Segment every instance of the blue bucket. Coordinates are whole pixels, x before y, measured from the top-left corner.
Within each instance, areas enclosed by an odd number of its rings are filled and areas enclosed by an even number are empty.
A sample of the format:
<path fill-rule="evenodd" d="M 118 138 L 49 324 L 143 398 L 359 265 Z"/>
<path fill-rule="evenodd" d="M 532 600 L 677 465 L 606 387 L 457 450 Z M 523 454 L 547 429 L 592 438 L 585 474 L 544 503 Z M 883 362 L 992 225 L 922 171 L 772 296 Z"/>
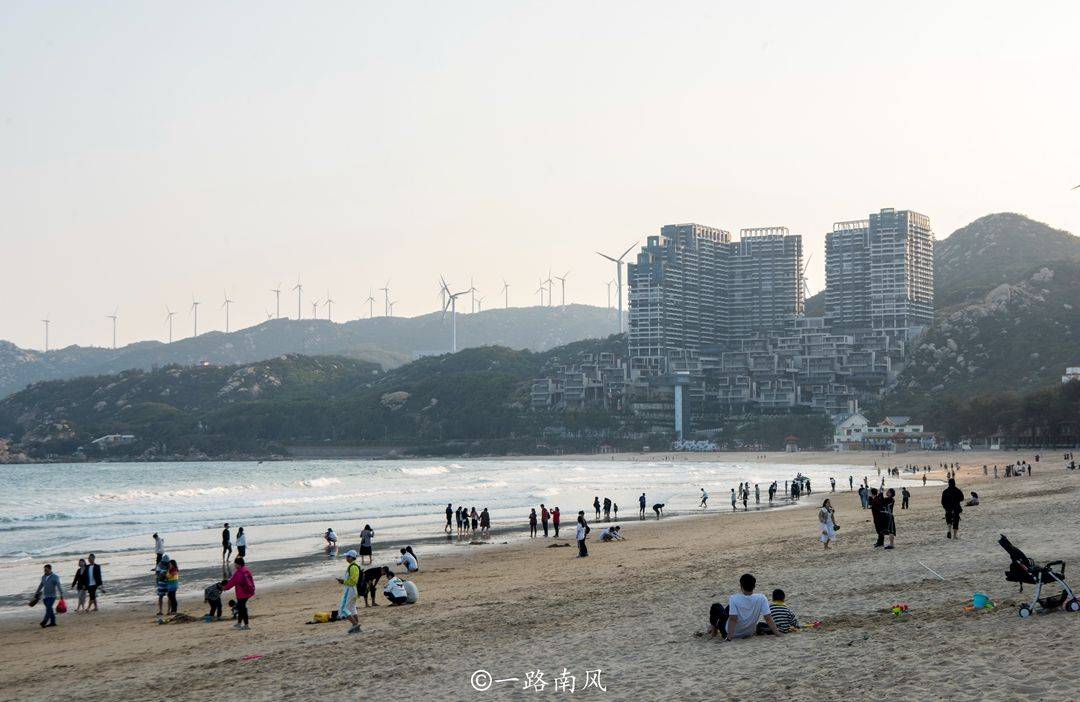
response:
<path fill-rule="evenodd" d="M 973 597 L 973 604 L 974 608 L 979 609 L 984 608 L 988 604 L 989 600 L 988 596 L 984 594 L 979 593 L 975 593 Z"/>

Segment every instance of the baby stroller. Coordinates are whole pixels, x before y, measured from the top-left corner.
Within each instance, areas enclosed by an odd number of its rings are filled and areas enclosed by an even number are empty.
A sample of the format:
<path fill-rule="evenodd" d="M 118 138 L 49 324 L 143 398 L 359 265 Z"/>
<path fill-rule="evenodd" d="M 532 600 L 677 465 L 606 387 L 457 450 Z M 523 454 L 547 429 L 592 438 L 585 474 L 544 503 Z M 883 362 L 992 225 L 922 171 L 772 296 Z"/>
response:
<path fill-rule="evenodd" d="M 1009 541 L 1006 536 L 1000 535 L 999 544 L 1011 557 L 1010 569 L 1005 573 L 1007 581 L 1019 583 L 1021 593 L 1025 583 L 1036 585 L 1034 597 L 1030 604 L 1022 604 L 1017 612 L 1021 618 L 1029 618 L 1037 603 L 1044 612 L 1064 606 L 1068 612 L 1080 612 L 1080 602 L 1067 583 L 1064 576 L 1065 562 L 1060 560 L 1050 562 L 1042 566 L 1038 565 L 1023 552 Z M 1055 584 L 1061 588 L 1060 594 L 1040 598 L 1043 586 Z M 1061 566 L 1056 572 L 1053 566 Z"/>

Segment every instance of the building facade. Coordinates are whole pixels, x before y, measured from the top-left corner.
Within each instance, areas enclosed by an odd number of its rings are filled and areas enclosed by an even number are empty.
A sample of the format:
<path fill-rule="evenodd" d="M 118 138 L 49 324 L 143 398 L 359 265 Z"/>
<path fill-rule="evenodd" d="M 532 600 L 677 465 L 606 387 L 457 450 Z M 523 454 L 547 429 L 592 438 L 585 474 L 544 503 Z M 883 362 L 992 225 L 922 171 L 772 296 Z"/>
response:
<path fill-rule="evenodd" d="M 826 237 L 826 314 L 836 329 L 851 330 L 869 329 L 888 336 L 909 339 L 920 335 L 933 322 L 933 235 L 928 217 L 914 211 L 885 208 L 863 220 L 837 222 Z"/>

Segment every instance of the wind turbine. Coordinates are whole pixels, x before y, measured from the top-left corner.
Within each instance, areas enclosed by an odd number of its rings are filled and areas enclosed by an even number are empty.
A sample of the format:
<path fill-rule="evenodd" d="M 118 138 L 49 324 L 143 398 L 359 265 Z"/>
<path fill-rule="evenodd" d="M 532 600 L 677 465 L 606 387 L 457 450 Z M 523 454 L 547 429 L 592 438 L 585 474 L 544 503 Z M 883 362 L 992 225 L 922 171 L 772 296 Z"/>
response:
<path fill-rule="evenodd" d="M 477 312 L 483 311 L 482 310 L 482 304 L 485 298 L 481 297 L 477 299 Z"/>
<path fill-rule="evenodd" d="M 541 279 L 539 282 L 539 287 L 535 292 L 539 293 L 540 300 L 539 304 L 542 308 L 544 305 L 544 296 L 545 288 L 544 281 Z"/>
<path fill-rule="evenodd" d="M 312 300 L 312 318 L 317 320 L 317 310 L 320 303 L 318 299 Z"/>
<path fill-rule="evenodd" d="M 281 288 L 281 283 L 278 283 L 276 288 L 269 290 L 275 294 L 276 303 L 275 307 L 276 313 L 274 318 L 280 318 L 280 295 L 282 291 Z"/>
<path fill-rule="evenodd" d="M 394 304 L 395 306 L 397 301 L 391 301 L 387 304 L 389 304 L 389 315 L 387 315 L 391 317 L 393 316 L 393 312 L 394 306 Z"/>
<path fill-rule="evenodd" d="M 565 307 L 566 303 L 565 296 L 565 286 L 566 280 L 570 273 L 569 269 L 563 276 L 555 276 L 555 279 L 559 280 L 561 284 L 561 306 Z"/>
<path fill-rule="evenodd" d="M 470 277 L 470 286 L 469 290 L 470 296 L 470 312 L 475 314 L 476 308 L 476 293 L 479 290 L 475 288 L 474 282 L 472 277 Z"/>
<path fill-rule="evenodd" d="M 227 291 L 224 291 L 224 301 L 222 307 L 225 311 L 225 333 L 229 333 L 230 329 L 229 321 L 229 317 L 230 305 L 235 303 L 235 301 L 228 298 Z"/>
<path fill-rule="evenodd" d="M 110 318 L 112 321 L 112 348 L 115 350 L 117 347 L 117 329 L 118 311 L 117 307 L 112 315 L 107 315 L 106 318 Z"/>
<path fill-rule="evenodd" d="M 547 279 L 542 282 L 547 285 L 548 299 L 548 306 L 553 306 L 553 282 L 550 267 L 549 269 L 549 274 Z"/>
<path fill-rule="evenodd" d="M 600 256 L 616 264 L 617 274 L 616 279 L 617 285 L 618 307 L 618 333 L 623 333 L 623 295 L 622 291 L 623 263 L 624 259 L 638 242 L 636 241 L 617 258 L 612 257 L 602 253 L 596 252 Z"/>
<path fill-rule="evenodd" d="M 329 290 L 324 304 L 327 308 L 327 320 L 332 322 L 332 306 L 334 301 L 332 299 Z"/>
<path fill-rule="evenodd" d="M 297 291 L 298 316 L 297 317 L 298 320 L 302 319 L 302 284 L 299 277 L 297 283 L 291 290 Z"/>
<path fill-rule="evenodd" d="M 389 287 L 390 279 L 388 279 L 384 287 L 379 289 L 384 292 L 384 316 L 390 316 L 390 308 Z"/>
<path fill-rule="evenodd" d="M 440 277 L 441 282 L 446 296 L 446 301 L 443 307 L 443 319 L 445 319 L 446 310 L 449 308 L 451 312 L 451 325 L 452 329 L 451 340 L 451 353 L 456 353 L 457 349 L 456 334 L 456 302 L 457 298 L 470 292 L 468 289 L 457 293 L 452 293 L 449 289 L 444 279 Z"/>
<path fill-rule="evenodd" d="M 445 308 L 446 298 L 446 294 L 445 290 L 442 285 L 442 281 L 440 280 L 438 293 L 440 298 L 440 309 Z"/>
<path fill-rule="evenodd" d="M 606 288 L 607 292 L 607 309 L 611 310 L 611 287 L 613 283 L 614 285 L 615 280 L 610 280 L 605 283 Z"/>
<path fill-rule="evenodd" d="M 504 295 L 504 308 L 508 310 L 508 294 L 509 284 L 504 280 L 504 285 L 502 291 Z"/>
<path fill-rule="evenodd" d="M 49 315 L 47 314 L 45 318 L 41 320 L 44 326 L 44 351 L 47 353 L 49 350 L 49 323 L 50 325 Z"/>
<path fill-rule="evenodd" d="M 168 325 L 169 332 L 168 333 L 168 338 L 170 345 L 173 341 L 173 328 L 172 319 L 176 313 L 171 310 L 168 305 L 165 305 L 167 314 L 164 322 Z"/>
<path fill-rule="evenodd" d="M 194 294 L 192 297 L 192 304 L 190 310 L 193 315 L 193 337 L 197 337 L 197 308 L 201 303 L 195 300 Z"/>
<path fill-rule="evenodd" d="M 265 309 L 267 321 L 268 320 L 276 319 L 275 318 L 274 314 L 269 311 L 270 310 L 266 310 Z"/>
<path fill-rule="evenodd" d="M 369 295 L 365 301 L 369 304 L 369 319 L 373 317 L 373 306 L 375 299 L 372 294 L 373 290 L 369 285 Z"/>

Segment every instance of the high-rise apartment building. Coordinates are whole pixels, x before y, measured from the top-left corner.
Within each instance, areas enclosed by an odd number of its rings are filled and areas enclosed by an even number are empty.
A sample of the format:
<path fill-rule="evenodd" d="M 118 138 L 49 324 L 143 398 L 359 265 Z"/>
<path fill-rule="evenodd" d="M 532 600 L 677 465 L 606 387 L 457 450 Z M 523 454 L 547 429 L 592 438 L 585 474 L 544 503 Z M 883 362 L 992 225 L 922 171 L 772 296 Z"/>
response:
<path fill-rule="evenodd" d="M 837 329 L 868 329 L 891 336 L 911 339 L 933 322 L 933 235 L 928 217 L 912 211 L 886 208 L 864 220 L 837 223 L 826 238 L 826 316 Z"/>
<path fill-rule="evenodd" d="M 801 238 L 782 227 L 742 230 L 741 240 L 732 242 L 728 231 L 696 224 L 664 225 L 659 236 L 650 236 L 634 262 L 627 265 L 630 295 L 629 353 L 633 369 L 656 373 L 668 373 L 668 362 L 703 348 L 715 346 L 761 332 L 780 329 L 803 310 Z"/>

